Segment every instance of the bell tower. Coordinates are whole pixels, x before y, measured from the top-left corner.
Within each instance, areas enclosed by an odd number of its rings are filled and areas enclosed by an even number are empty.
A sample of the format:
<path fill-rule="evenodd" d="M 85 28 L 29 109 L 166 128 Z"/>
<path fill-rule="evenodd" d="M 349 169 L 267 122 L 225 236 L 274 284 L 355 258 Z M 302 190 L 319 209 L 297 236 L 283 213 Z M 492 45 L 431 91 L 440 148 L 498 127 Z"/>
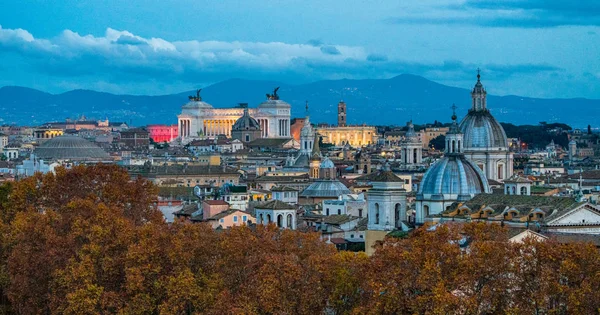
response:
<path fill-rule="evenodd" d="M 475 111 L 482 111 L 486 110 L 486 95 L 487 93 L 484 88 L 480 80 L 480 69 L 477 69 L 477 81 L 472 92 L 471 91 L 472 101 L 472 110 Z"/>
<path fill-rule="evenodd" d="M 346 104 L 343 100 L 339 100 L 341 101 L 338 104 L 338 127 L 346 127 L 346 118 L 347 114 L 346 109 Z"/>

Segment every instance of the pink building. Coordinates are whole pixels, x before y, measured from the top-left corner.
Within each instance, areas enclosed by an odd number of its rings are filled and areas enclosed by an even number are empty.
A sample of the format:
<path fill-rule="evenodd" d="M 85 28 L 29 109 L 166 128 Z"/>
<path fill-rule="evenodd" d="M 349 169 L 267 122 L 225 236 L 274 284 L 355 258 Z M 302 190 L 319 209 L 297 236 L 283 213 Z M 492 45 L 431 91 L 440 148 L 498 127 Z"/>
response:
<path fill-rule="evenodd" d="M 250 223 L 255 223 L 255 218 L 248 213 L 240 210 L 232 209 L 227 211 L 220 213 L 208 219 L 207 222 L 215 229 L 219 227 L 225 229 L 233 227 Z"/>
<path fill-rule="evenodd" d="M 226 202 L 222 200 L 204 200 L 202 203 L 203 215 L 203 219 L 206 220 L 218 214 L 226 211 L 229 210 L 229 203 Z"/>
<path fill-rule="evenodd" d="M 146 128 L 154 142 L 159 143 L 166 142 L 170 142 L 175 139 L 178 135 L 178 125 L 148 125 Z"/>

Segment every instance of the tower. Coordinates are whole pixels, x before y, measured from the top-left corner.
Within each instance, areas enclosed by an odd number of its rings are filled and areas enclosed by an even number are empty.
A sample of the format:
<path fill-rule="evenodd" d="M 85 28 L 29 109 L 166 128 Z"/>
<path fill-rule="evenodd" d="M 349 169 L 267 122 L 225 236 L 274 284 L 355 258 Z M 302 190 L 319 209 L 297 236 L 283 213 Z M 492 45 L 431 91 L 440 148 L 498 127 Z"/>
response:
<path fill-rule="evenodd" d="M 568 144 L 568 153 L 569 159 L 571 162 L 576 155 L 577 153 L 577 144 L 575 140 L 571 140 Z"/>
<path fill-rule="evenodd" d="M 377 173 L 370 175 L 369 179 L 373 186 L 368 192 L 368 230 L 375 231 L 390 231 L 396 229 L 402 229 L 402 221 L 406 221 L 406 192 L 403 187 L 404 181 L 392 172 L 388 163 L 386 163 L 383 169 Z"/>
<path fill-rule="evenodd" d="M 312 179 L 319 179 L 320 177 L 321 152 L 320 151 L 318 134 L 315 133 L 313 143 L 313 148 L 311 153 L 310 156 L 309 169 L 310 167 L 309 173 L 309 177 Z"/>
<path fill-rule="evenodd" d="M 401 144 L 401 159 L 404 164 L 409 165 L 422 164 L 422 144 L 419 140 L 414 128 L 412 121 L 407 123 L 407 132 L 404 139 Z"/>
<path fill-rule="evenodd" d="M 487 109 L 486 98 L 487 93 L 484 88 L 480 80 L 480 71 L 481 70 L 477 69 L 477 81 L 472 92 L 471 91 L 472 103 L 472 110 L 475 111 L 482 111 Z"/>
<path fill-rule="evenodd" d="M 343 100 L 340 100 L 339 104 L 338 102 L 338 127 L 345 127 L 346 125 L 346 119 L 347 113 L 346 108 L 346 104 Z"/>
<path fill-rule="evenodd" d="M 457 117 L 455 111 L 457 107 L 453 104 L 452 108 L 453 110 L 452 120 L 453 122 L 448 131 L 446 137 L 445 154 L 455 154 L 463 152 L 463 146 L 464 142 L 463 139 L 463 135 L 458 126 L 456 122 Z"/>
<path fill-rule="evenodd" d="M 364 150 L 366 149 L 362 149 L 358 154 L 357 159 L 358 157 L 357 173 L 362 174 L 370 174 L 371 172 L 371 160 L 369 154 Z"/>

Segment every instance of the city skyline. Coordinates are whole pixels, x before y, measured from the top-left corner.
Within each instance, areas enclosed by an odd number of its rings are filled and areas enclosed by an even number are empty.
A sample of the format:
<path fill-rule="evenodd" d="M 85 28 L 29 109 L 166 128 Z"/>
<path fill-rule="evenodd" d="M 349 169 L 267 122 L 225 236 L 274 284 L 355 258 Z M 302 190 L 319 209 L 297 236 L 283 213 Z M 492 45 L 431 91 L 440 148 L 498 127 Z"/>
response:
<path fill-rule="evenodd" d="M 373 79 L 388 78 L 404 73 L 419 75 L 446 85 L 470 88 L 475 68 L 480 68 L 493 94 L 553 98 L 581 97 L 599 99 L 600 91 L 594 85 L 600 77 L 598 55 L 600 47 L 592 44 L 598 41 L 600 26 L 599 10 L 592 1 L 583 1 L 572 5 L 557 1 L 513 1 L 500 2 L 482 1 L 426 1 L 397 4 L 383 0 L 377 4 L 330 2 L 322 6 L 310 1 L 275 4 L 267 1 L 256 1 L 251 3 L 180 1 L 166 3 L 134 1 L 109 5 L 94 1 L 83 4 L 71 1 L 56 3 L 10 3 L 0 14 L 0 57 L 7 61 L 0 68 L 0 86 L 13 85 L 26 86 L 54 93 L 80 88 L 116 93 L 160 95 L 190 90 L 190 86 L 206 85 L 232 78 L 281 81 L 292 84 L 304 83 L 327 79 Z"/>

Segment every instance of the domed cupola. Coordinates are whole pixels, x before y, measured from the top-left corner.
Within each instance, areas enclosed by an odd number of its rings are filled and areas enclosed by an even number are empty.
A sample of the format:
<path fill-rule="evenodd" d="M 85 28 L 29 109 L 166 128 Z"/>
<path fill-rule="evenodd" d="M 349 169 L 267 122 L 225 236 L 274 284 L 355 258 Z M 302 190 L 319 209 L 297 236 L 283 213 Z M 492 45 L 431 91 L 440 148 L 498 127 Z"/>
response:
<path fill-rule="evenodd" d="M 239 105 L 244 109 L 244 111 L 242 117 L 241 117 L 237 120 L 236 121 L 232 127 L 233 132 L 234 131 L 240 131 L 249 130 L 253 131 L 260 130 L 260 126 L 258 122 L 253 118 L 249 115 L 248 104 L 244 103 Z"/>
<path fill-rule="evenodd" d="M 463 135 L 456 122 L 456 113 L 452 117 L 453 122 L 446 136 L 446 147 L 444 157 L 433 164 L 424 175 L 420 184 L 416 198 L 417 218 L 417 223 L 423 223 L 426 216 L 438 214 L 445 210 L 453 203 L 457 201 L 466 201 L 481 193 L 489 193 L 490 191 L 487 178 L 477 165 L 466 158 L 463 153 Z"/>
<path fill-rule="evenodd" d="M 472 107 L 460 124 L 460 128 L 464 136 L 464 142 L 463 146 L 466 151 L 474 150 L 477 151 L 508 151 L 508 144 L 507 137 L 504 130 L 497 120 L 491 114 L 487 107 L 486 92 L 480 80 L 481 77 L 478 69 L 477 82 L 471 93 L 472 99 Z"/>

